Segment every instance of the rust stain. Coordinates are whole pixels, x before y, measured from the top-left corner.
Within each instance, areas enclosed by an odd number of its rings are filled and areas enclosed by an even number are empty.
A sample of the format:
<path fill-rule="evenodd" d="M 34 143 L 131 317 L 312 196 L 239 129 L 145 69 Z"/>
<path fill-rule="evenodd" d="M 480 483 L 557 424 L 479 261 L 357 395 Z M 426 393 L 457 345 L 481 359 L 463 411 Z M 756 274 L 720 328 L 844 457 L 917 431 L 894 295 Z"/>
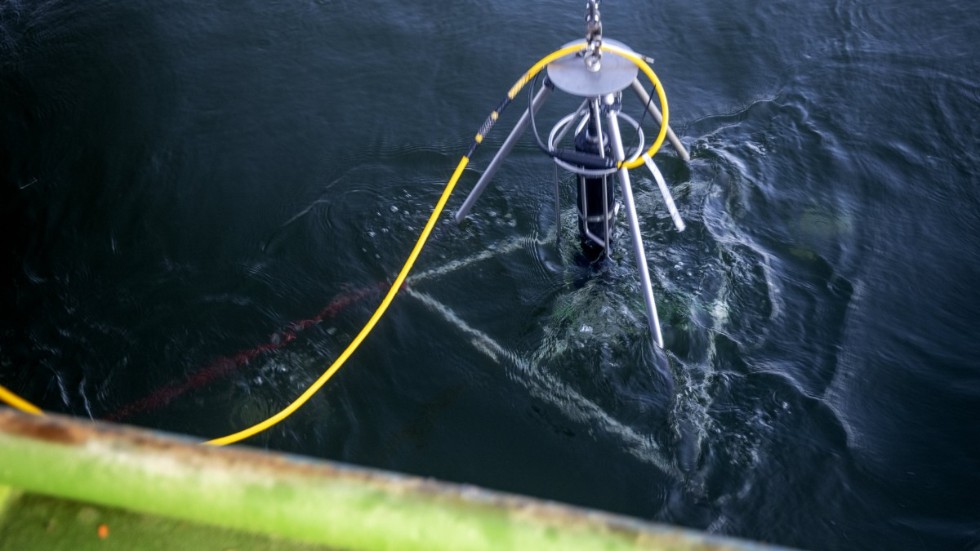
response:
<path fill-rule="evenodd" d="M 14 435 L 53 443 L 75 445 L 85 440 L 82 429 L 59 422 L 56 418 L 47 416 L 41 417 L 26 414 L 10 410 L 1 410 L 0 415 L 0 431 Z"/>

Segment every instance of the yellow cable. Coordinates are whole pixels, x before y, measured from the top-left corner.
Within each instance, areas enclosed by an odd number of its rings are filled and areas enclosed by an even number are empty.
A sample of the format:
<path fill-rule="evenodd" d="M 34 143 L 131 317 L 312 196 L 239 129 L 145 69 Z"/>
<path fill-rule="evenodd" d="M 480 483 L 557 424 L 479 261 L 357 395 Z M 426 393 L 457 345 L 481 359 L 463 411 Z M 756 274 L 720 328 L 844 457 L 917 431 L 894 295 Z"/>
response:
<path fill-rule="evenodd" d="M 279 412 L 259 423 L 232 434 L 207 441 L 209 445 L 221 446 L 238 442 L 265 430 L 284 420 L 306 403 L 345 363 L 384 315 L 411 270 L 446 204 L 453 190 L 469 161 L 469 156 L 464 155 L 452 175 L 409 256 L 391 287 L 372 316 L 348 346 L 322 375 L 295 400 Z M 602 49 L 630 60 L 644 73 L 654 85 L 661 103 L 662 117 L 660 132 L 650 148 L 646 151 L 645 156 L 653 156 L 663 143 L 668 126 L 668 106 L 663 88 L 657 76 L 642 58 L 631 52 L 605 43 Z M 567 55 L 581 51 L 586 44 L 582 42 L 564 47 L 544 57 L 536 63 L 512 86 L 507 95 L 509 100 L 513 100 L 523 87 L 551 62 Z M 0 399 L 21 411 L 37 415 L 44 414 L 39 408 L 0 386 Z M 631 169 L 643 164 L 643 155 L 632 162 L 623 164 L 624 168 Z M 482 134 L 477 134 L 476 145 L 482 141 Z"/>
<path fill-rule="evenodd" d="M 512 86 L 507 95 L 509 99 L 513 100 L 523 87 L 535 77 L 540 70 L 553 61 L 570 54 L 576 53 L 582 50 L 585 46 L 585 41 L 564 47 L 549 54 L 536 63 Z"/>
<path fill-rule="evenodd" d="M 645 154 L 652 158 L 662 145 L 667 133 L 669 114 L 667 99 L 662 84 L 653 70 L 641 57 L 630 51 L 604 43 L 600 49 L 625 58 L 635 64 L 648 78 L 655 87 L 661 105 L 662 119 L 659 134 Z M 507 94 L 509 99 L 514 99 L 521 89 L 546 66 L 559 58 L 582 51 L 587 44 L 583 41 L 566 46 L 547 55 L 532 66 L 512 87 Z M 644 163 L 642 155 L 630 162 L 624 162 L 621 166 L 630 169 L 635 168 Z"/>
<path fill-rule="evenodd" d="M 662 85 L 659 79 L 650 66 L 640 57 L 634 53 L 615 46 L 604 43 L 601 49 L 621 56 L 633 62 L 638 68 L 644 72 L 650 81 L 655 86 L 661 106 L 662 118 L 660 130 L 657 137 L 651 146 L 644 154 L 652 158 L 662 145 L 667 133 L 669 113 L 667 99 Z M 628 169 L 636 168 L 645 162 L 642 155 L 630 162 L 626 162 L 622 166 Z"/>
<path fill-rule="evenodd" d="M 408 259 L 378 308 L 367 323 L 344 351 L 334 362 L 299 398 L 275 415 L 253 426 L 228 436 L 211 440 L 206 443 L 213 445 L 225 445 L 243 440 L 268 428 L 285 419 L 304 404 L 337 372 L 379 321 L 391 303 L 414 264 L 465 167 L 470 159 L 464 155 L 448 183 Z M 645 154 L 652 157 L 662 144 L 666 135 L 669 114 L 665 94 L 657 76 L 643 59 L 635 54 L 617 47 L 604 44 L 603 49 L 630 60 L 643 71 L 655 86 L 661 103 L 662 115 L 661 128 L 657 138 Z M 512 101 L 523 87 L 551 62 L 567 55 L 580 52 L 586 43 L 582 42 L 564 47 L 549 54 L 536 63 L 512 86 L 507 95 Z M 627 169 L 635 168 L 644 162 L 642 156 L 632 162 L 623 164 Z M 477 133 L 476 144 L 482 142 L 483 137 L 482 133 Z"/>
<path fill-rule="evenodd" d="M 457 182 L 469 161 L 468 157 L 464 155 L 461 159 L 421 233 L 412 251 L 394 282 L 378 308 L 367 323 L 348 346 L 325 372 L 297 399 L 275 415 L 251 427 L 227 436 L 210 440 L 207 444 L 219 446 L 235 443 L 260 432 L 280 422 L 302 406 L 341 368 L 344 363 L 354 352 L 378 322 L 390 305 L 414 264 L 437 221 Z"/>
<path fill-rule="evenodd" d="M 0 385 L 0 400 L 17 409 L 23 412 L 35 415 L 43 415 L 42 410 L 36 406 L 20 397 L 7 389 L 4 386 Z"/>

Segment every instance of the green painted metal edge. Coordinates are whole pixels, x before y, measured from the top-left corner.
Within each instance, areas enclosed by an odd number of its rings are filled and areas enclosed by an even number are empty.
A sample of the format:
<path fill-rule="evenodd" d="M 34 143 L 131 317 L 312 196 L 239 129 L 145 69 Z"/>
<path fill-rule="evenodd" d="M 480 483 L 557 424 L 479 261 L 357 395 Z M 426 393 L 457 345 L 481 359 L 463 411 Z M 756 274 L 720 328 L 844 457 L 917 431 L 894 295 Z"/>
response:
<path fill-rule="evenodd" d="M 17 499 L 21 493 L 12 488 L 0 485 L 0 526 L 2 526 L 5 517 L 8 510 Z"/>
<path fill-rule="evenodd" d="M 456 550 L 527 549 L 540 550 L 733 549 L 773 549 L 752 543 L 714 537 L 690 531 L 468 487 L 253 450 L 204 446 L 179 438 L 136 429 L 79 421 L 53 415 L 38 417 L 0 409 L 0 483 L 21 490 L 353 550 Z"/>
<path fill-rule="evenodd" d="M 232 551 L 340 551 L 335 548 L 258 533 L 250 532 L 102 505 L 23 492 L 10 506 L 6 515 L 0 522 L 0 551 L 163 551 L 186 550 Z"/>

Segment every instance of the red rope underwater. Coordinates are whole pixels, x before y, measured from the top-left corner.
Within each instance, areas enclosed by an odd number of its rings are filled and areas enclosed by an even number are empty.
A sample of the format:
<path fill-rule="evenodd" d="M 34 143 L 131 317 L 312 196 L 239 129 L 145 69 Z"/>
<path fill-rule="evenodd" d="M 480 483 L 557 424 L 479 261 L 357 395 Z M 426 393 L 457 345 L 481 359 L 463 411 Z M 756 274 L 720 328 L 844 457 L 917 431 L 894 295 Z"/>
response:
<path fill-rule="evenodd" d="M 148 395 L 124 406 L 104 417 L 106 421 L 119 422 L 135 415 L 161 408 L 186 393 L 203 387 L 210 383 L 227 375 L 256 358 L 266 353 L 280 349 L 292 342 L 305 330 L 324 321 L 332 318 L 348 307 L 361 300 L 377 293 L 384 289 L 387 284 L 380 284 L 359 289 L 337 296 L 312 318 L 300 320 L 291 323 L 283 330 L 274 334 L 271 341 L 239 352 L 231 356 L 221 356 L 188 376 L 182 380 L 174 380 L 159 388 Z"/>

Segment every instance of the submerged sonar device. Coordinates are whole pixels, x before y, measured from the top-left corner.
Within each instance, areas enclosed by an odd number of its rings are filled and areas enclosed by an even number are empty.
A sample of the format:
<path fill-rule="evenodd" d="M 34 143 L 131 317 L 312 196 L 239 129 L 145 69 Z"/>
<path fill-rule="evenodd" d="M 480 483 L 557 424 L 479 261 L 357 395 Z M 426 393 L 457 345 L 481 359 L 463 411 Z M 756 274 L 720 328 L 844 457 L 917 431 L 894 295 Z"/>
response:
<path fill-rule="evenodd" d="M 613 178 L 617 179 L 632 238 L 635 260 L 639 269 L 649 325 L 655 344 L 663 349 L 663 341 L 628 170 L 644 164 L 652 174 L 677 230 L 683 231 L 685 226 L 662 175 L 652 158 L 666 137 L 685 162 L 691 157 L 669 126 L 667 102 L 662 86 L 647 62 L 649 58 L 638 54 L 621 42 L 603 38 L 598 0 L 588 0 L 586 12 L 586 40 L 569 43 L 538 62 L 511 89 L 506 100 L 492 113 L 477 135 L 466 160 L 499 117 L 500 113 L 526 84 L 531 83 L 528 106 L 455 215 L 457 223 L 466 217 L 516 142 L 530 126 L 541 149 L 561 168 L 576 175 L 578 223 L 583 253 L 592 261 L 604 259 L 612 249 L 612 230 L 621 205 L 616 199 Z M 543 142 L 538 134 L 535 114 L 555 89 L 582 99 L 579 107 L 556 122 Z M 644 151 L 644 134 L 640 122 L 622 112 L 623 91 L 630 87 L 651 116 L 662 126 L 651 147 Z M 658 108 L 637 77 L 641 69 L 652 82 L 660 104 Z M 637 145 L 628 150 L 623 145 L 621 121 L 635 132 Z M 535 94 L 535 84 L 542 69 L 546 69 L 546 78 Z"/>

